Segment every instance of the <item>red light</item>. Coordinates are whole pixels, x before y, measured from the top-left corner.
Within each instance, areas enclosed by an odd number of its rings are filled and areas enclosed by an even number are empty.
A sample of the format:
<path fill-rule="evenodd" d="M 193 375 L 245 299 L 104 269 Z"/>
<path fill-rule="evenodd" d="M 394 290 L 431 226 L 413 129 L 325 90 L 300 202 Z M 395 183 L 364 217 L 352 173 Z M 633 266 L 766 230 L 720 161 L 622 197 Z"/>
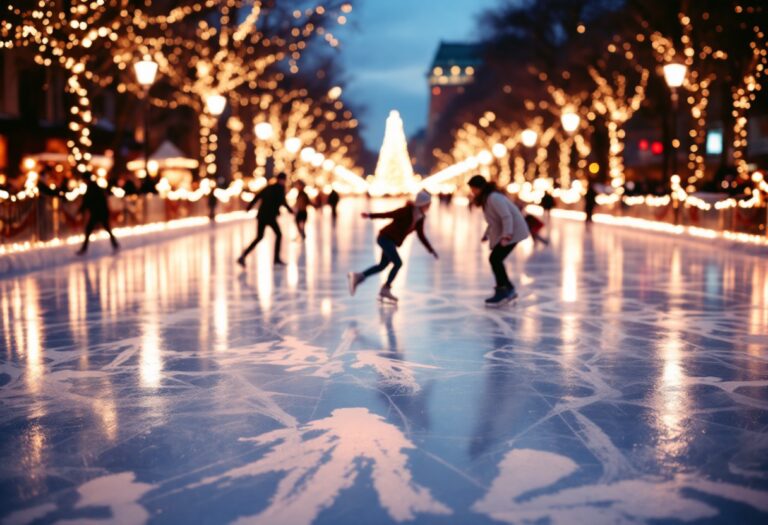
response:
<path fill-rule="evenodd" d="M 649 149 L 649 141 L 646 139 L 641 139 L 639 142 L 639 150 L 642 151 L 648 151 Z"/>
<path fill-rule="evenodd" d="M 655 155 L 660 155 L 664 152 L 664 148 L 662 143 L 658 141 L 654 141 L 651 145 L 651 152 Z"/>
<path fill-rule="evenodd" d="M 439 87 L 434 87 L 432 90 L 432 94 L 436 96 L 441 94 L 441 88 Z"/>

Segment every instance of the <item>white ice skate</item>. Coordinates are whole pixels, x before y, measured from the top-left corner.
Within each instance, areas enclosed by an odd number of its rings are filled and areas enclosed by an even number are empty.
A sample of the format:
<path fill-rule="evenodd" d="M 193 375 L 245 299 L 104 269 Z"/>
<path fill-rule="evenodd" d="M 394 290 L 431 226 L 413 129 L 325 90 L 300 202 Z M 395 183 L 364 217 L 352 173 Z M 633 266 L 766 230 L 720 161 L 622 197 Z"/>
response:
<path fill-rule="evenodd" d="M 348 278 L 348 286 L 350 295 L 354 297 L 357 286 L 364 280 L 364 275 L 360 273 L 353 272 L 349 272 L 347 276 Z"/>
<path fill-rule="evenodd" d="M 384 304 L 391 304 L 395 305 L 398 304 L 398 298 L 391 293 L 391 287 L 383 286 L 380 290 L 378 297 L 379 301 Z"/>

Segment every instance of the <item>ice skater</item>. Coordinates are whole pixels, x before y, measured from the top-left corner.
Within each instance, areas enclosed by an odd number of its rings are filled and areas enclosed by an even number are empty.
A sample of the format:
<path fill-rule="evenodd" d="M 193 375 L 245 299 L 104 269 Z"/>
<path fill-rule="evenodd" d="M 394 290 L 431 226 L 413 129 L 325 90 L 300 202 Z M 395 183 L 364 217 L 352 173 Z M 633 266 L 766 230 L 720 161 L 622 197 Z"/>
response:
<path fill-rule="evenodd" d="M 437 259 L 438 255 L 429 242 L 424 232 L 424 226 L 425 218 L 431 204 L 431 195 L 425 191 L 420 191 L 414 199 L 401 208 L 386 213 L 363 213 L 361 217 L 370 219 L 387 218 L 392 219 L 391 223 L 384 227 L 379 233 L 377 241 L 382 250 L 380 262 L 361 273 L 352 272 L 348 273 L 349 291 L 353 296 L 357 288 L 367 277 L 384 271 L 391 263 L 392 267 L 385 283 L 381 288 L 379 294 L 380 300 L 395 302 L 399 299 L 391 293 L 391 286 L 402 265 L 402 261 L 398 253 L 397 249 L 411 232 L 416 231 L 419 238 L 430 254 Z"/>
<path fill-rule="evenodd" d="M 489 260 L 496 282 L 495 292 L 493 296 L 485 300 L 487 306 L 499 306 L 517 298 L 517 294 L 514 286 L 508 277 L 504 264 L 504 260 L 513 250 L 518 243 L 526 239 L 529 235 L 528 227 L 522 214 L 516 205 L 496 188 L 495 184 L 488 181 L 480 175 L 474 175 L 468 183 L 473 196 L 474 203 L 482 207 L 484 215 L 488 225 L 483 240 L 487 239 L 492 250 Z"/>
<path fill-rule="evenodd" d="M 298 193 L 294 204 L 295 218 L 297 229 L 302 240 L 306 239 L 306 235 L 305 228 L 308 217 L 308 209 L 311 204 L 310 196 L 305 192 L 306 184 L 300 180 L 294 183 Z"/>
<path fill-rule="evenodd" d="M 277 176 L 274 183 L 269 184 L 258 193 L 247 206 L 248 212 L 257 202 L 261 201 L 257 216 L 257 236 L 254 240 L 245 250 L 237 260 L 238 264 L 245 268 L 245 259 L 263 238 L 267 226 L 271 227 L 275 234 L 274 265 L 285 265 L 280 256 L 282 234 L 277 220 L 280 213 L 280 208 L 285 207 L 291 214 L 293 211 L 286 201 L 285 194 L 286 174 L 281 172 Z"/>
<path fill-rule="evenodd" d="M 83 244 L 80 249 L 75 253 L 78 255 L 84 255 L 87 251 L 91 234 L 98 225 L 102 226 L 109 236 L 113 251 L 119 250 L 119 244 L 112 232 L 110 224 L 109 214 L 110 214 L 107 197 L 105 190 L 104 191 L 92 177 L 88 179 L 87 186 L 79 211 L 83 215 L 87 210 L 88 216 L 84 232 L 85 238 Z"/>

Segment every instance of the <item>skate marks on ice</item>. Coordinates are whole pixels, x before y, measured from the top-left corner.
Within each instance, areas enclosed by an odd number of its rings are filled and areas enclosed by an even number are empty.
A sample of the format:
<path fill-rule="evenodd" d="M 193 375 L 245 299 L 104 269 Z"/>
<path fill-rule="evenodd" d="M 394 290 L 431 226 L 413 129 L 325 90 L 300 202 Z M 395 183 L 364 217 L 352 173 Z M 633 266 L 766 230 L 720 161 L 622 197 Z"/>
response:
<path fill-rule="evenodd" d="M 499 473 L 486 494 L 472 506 L 472 510 L 502 522 L 518 524 L 548 523 L 552 525 L 569 525 L 575 523 L 604 523 L 633 525 L 653 520 L 672 519 L 687 522 L 716 517 L 720 514 L 719 510 L 700 499 L 703 494 L 747 505 L 762 512 L 768 512 L 768 493 L 727 483 L 708 481 L 680 474 L 666 480 L 652 477 L 629 479 L 608 483 L 585 484 L 552 491 L 552 486 L 578 472 L 579 466 L 569 458 L 555 453 L 526 449 L 516 449 L 508 452 L 499 466 Z"/>
<path fill-rule="evenodd" d="M 323 509 L 329 508 L 344 490 L 353 487 L 363 466 L 370 466 L 372 482 L 381 506 L 393 520 L 399 522 L 413 520 L 420 513 L 451 515 L 451 510 L 433 497 L 429 489 L 415 482 L 407 464 L 405 451 L 417 448 L 398 428 L 364 408 L 345 408 L 334 410 L 329 417 L 291 428 L 276 430 L 254 438 L 241 439 L 259 445 L 270 445 L 271 449 L 256 461 L 204 479 L 189 488 L 226 485 L 235 481 L 271 472 L 285 473 L 266 509 L 256 515 L 240 518 L 234 523 L 260 525 L 283 523 L 297 525 L 310 525 Z"/>

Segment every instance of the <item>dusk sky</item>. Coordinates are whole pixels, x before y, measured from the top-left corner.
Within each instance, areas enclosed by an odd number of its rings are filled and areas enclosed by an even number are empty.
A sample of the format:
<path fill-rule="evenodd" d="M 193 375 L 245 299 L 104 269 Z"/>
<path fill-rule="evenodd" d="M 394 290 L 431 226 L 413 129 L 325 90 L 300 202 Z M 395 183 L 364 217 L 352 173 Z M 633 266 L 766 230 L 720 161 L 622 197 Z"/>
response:
<path fill-rule="evenodd" d="M 341 39 L 342 60 L 350 80 L 346 95 L 348 100 L 365 105 L 367 110 L 360 120 L 365 127 L 364 137 L 369 148 L 378 152 L 383 136 L 386 117 L 391 109 L 398 109 L 403 117 L 408 136 L 425 126 L 428 107 L 428 92 L 426 74 L 440 41 L 478 41 L 481 35 L 475 33 L 477 16 L 490 7 L 496 6 L 499 0 L 362 0 L 356 3 L 348 25 L 334 33 Z"/>

